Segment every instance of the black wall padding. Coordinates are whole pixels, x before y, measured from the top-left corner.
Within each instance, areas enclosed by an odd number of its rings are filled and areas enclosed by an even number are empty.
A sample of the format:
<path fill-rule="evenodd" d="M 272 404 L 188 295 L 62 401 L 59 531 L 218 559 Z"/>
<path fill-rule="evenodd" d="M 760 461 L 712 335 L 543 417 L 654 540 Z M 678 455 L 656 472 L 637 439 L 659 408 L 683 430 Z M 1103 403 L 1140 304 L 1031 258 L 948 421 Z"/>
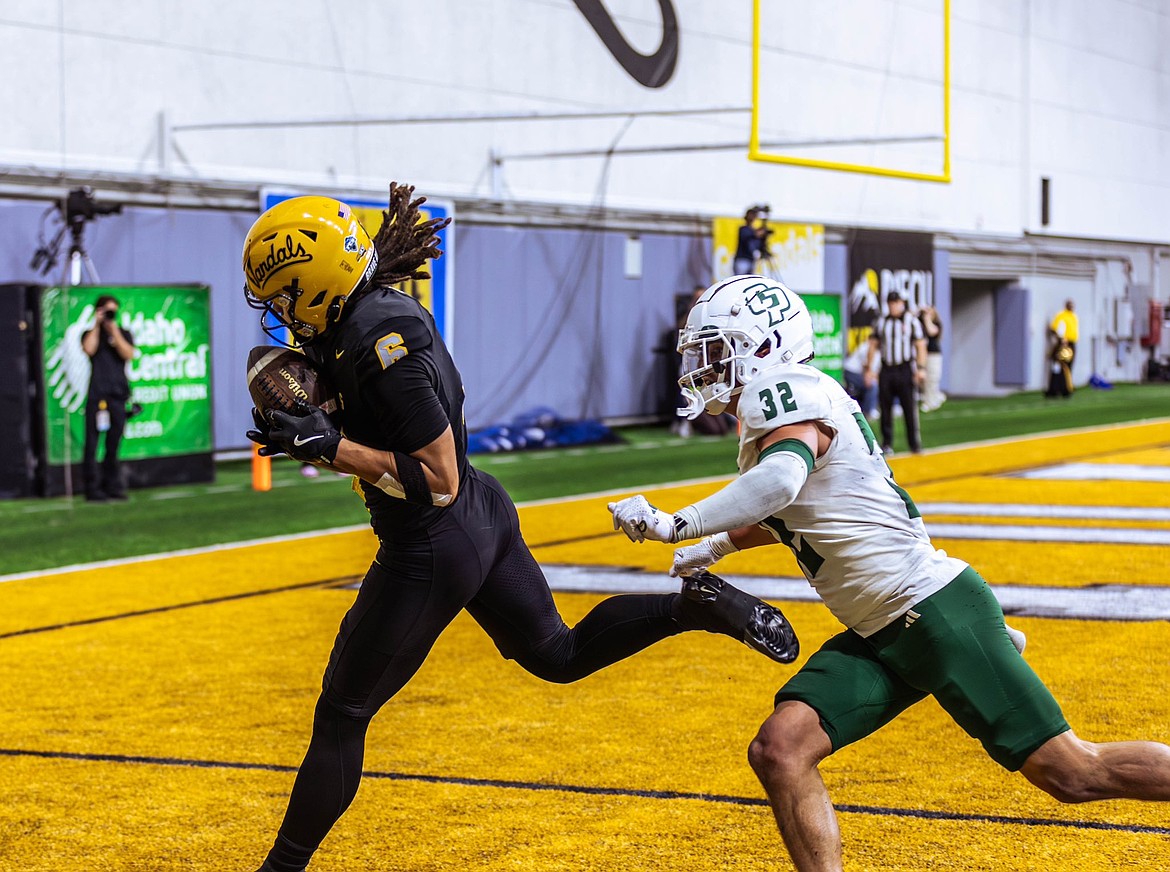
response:
<path fill-rule="evenodd" d="M 35 419 L 35 380 L 30 369 L 32 357 L 38 350 L 35 346 L 36 329 L 30 303 L 34 289 L 26 284 L 0 284 L 0 447 L 0 498 L 25 497 L 34 493 L 37 471 L 37 455 L 34 447 Z"/>

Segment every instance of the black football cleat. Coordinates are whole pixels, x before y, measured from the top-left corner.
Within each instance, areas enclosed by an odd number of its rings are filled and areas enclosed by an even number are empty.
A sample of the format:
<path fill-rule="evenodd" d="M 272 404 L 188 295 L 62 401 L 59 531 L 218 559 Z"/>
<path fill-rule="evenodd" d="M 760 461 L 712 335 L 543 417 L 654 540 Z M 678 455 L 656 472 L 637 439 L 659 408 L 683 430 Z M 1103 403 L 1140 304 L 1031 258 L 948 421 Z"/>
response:
<path fill-rule="evenodd" d="M 687 615 L 707 631 L 724 634 L 739 640 L 778 663 L 792 663 L 799 655 L 799 642 L 791 625 L 780 610 L 737 588 L 716 575 L 704 570 L 682 579 L 681 595 Z"/>

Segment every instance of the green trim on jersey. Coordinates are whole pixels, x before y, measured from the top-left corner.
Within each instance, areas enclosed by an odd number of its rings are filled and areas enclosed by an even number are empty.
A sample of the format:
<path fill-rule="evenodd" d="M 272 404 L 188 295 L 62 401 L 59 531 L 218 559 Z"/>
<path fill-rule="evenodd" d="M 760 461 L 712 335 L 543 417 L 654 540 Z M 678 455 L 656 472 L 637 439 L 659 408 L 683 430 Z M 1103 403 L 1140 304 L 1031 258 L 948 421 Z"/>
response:
<path fill-rule="evenodd" d="M 897 493 L 905 505 L 909 518 L 913 519 L 917 518 L 921 518 L 921 513 L 908 492 L 894 481 L 891 472 L 891 477 L 886 479 L 887 484 Z"/>
<path fill-rule="evenodd" d="M 804 537 L 800 537 L 799 543 L 796 536 L 779 517 L 773 516 L 761 520 L 758 525 L 767 529 L 784 545 L 791 549 L 806 575 L 810 578 L 815 577 L 820 570 L 824 563 L 824 558 L 815 550 L 810 542 Z"/>
<path fill-rule="evenodd" d="M 804 442 L 798 439 L 786 438 L 771 445 L 761 452 L 757 462 L 761 462 L 767 457 L 775 453 L 786 451 L 796 454 L 804 460 L 809 474 L 813 471 L 815 460 L 812 452 Z"/>

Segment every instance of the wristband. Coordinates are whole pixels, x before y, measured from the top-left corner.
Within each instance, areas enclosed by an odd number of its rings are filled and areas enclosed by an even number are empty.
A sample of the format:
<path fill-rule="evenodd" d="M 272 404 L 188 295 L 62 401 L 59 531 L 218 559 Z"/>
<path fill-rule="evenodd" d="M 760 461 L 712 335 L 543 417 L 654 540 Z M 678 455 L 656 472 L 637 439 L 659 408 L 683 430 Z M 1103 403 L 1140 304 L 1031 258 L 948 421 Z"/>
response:
<path fill-rule="evenodd" d="M 409 502 L 424 505 L 433 505 L 432 499 L 421 462 L 412 456 L 401 452 L 395 451 L 393 455 L 398 475 L 404 494 L 404 498 Z"/>
<path fill-rule="evenodd" d="M 723 532 L 713 535 L 708 539 L 712 554 L 717 558 L 722 558 L 730 554 L 740 550 L 731 539 L 729 532 Z"/>

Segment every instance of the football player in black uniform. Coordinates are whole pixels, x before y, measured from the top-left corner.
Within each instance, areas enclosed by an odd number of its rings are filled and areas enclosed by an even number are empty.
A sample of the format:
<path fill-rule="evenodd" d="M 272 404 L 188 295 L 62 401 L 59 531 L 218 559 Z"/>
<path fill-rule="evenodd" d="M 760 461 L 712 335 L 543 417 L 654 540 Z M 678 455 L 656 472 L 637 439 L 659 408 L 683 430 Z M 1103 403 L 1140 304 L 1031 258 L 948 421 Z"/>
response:
<path fill-rule="evenodd" d="M 344 617 L 324 674 L 309 747 L 294 784 L 286 815 L 261 872 L 299 872 L 355 796 L 362 771 L 365 732 L 372 717 L 415 674 L 442 630 L 465 608 L 488 633 L 503 655 L 548 682 L 573 682 L 677 632 L 699 629 L 731 635 L 782 663 L 796 658 L 797 640 L 781 612 L 709 575 L 684 580 L 683 594 L 614 596 L 602 602 L 572 629 L 560 618 L 545 578 L 521 536 L 516 509 L 497 480 L 471 466 L 466 456 L 462 380 L 429 312 L 391 284 L 421 276 L 426 259 L 439 256 L 436 219 L 421 222 L 412 187 L 391 185 L 389 209 L 376 239 L 371 240 L 346 204 L 320 196 L 286 200 L 264 213 L 251 228 L 243 251 L 248 303 L 277 317 L 339 395 L 342 409 L 336 422 L 318 408 L 305 407 L 300 417 L 272 411 L 247 434 L 268 454 L 282 453 L 357 476 L 380 546 L 352 607 Z"/>

